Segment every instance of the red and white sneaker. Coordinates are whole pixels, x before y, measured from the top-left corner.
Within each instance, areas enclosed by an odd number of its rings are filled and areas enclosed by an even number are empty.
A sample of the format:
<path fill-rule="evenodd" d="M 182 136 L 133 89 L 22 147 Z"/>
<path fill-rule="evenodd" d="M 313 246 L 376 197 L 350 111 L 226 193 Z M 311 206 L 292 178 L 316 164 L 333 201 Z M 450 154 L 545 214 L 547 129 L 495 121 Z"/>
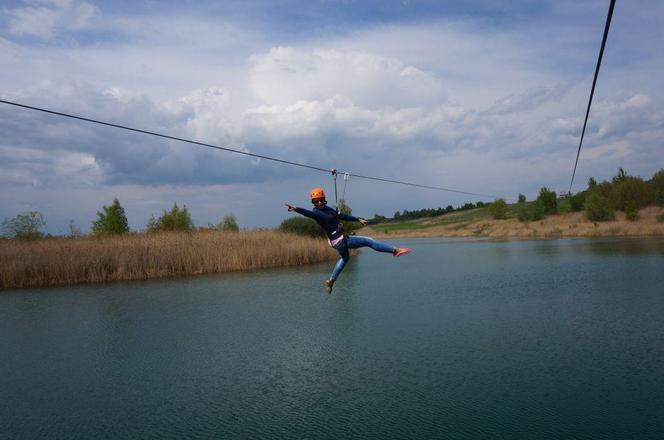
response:
<path fill-rule="evenodd" d="M 326 286 L 326 290 L 329 295 L 332 291 L 332 290 L 335 280 L 329 279 L 325 281 Z"/>
<path fill-rule="evenodd" d="M 394 258 L 395 257 L 399 257 L 406 254 L 410 253 L 413 250 L 410 248 L 396 248 L 393 253 Z"/>

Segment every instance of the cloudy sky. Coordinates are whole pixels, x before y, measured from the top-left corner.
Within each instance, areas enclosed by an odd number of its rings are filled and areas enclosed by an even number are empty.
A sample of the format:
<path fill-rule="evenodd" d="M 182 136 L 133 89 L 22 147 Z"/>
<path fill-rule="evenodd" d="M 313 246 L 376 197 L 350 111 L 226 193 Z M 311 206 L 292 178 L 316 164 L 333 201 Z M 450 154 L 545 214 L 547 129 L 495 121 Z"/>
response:
<path fill-rule="evenodd" d="M 564 192 L 569 184 L 609 3 L 605 0 L 501 1 L 497 0 L 401 1 L 322 0 L 191 2 L 40 0 L 0 0 L 0 98 L 325 168 L 515 199 L 520 192 L 532 200 L 542 186 Z M 188 207 L 197 226 L 215 222 L 232 212 L 242 227 L 272 227 L 288 216 L 283 203 L 307 206 L 309 189 L 319 185 L 332 192 L 332 178 L 323 173 L 34 112 L 0 104 L 0 220 L 32 209 L 44 213 L 50 233 L 66 233 L 70 220 L 86 232 L 97 211 L 118 197 L 134 230 L 143 229 L 150 217 L 177 203 Z M 583 189 L 588 178 L 609 179 L 620 167 L 647 178 L 664 166 L 664 3 L 659 0 L 618 0 L 573 189 Z M 446 206 L 491 199 L 351 178 L 346 197 L 355 214 L 370 217 L 377 213 L 390 216 L 398 210 Z"/>

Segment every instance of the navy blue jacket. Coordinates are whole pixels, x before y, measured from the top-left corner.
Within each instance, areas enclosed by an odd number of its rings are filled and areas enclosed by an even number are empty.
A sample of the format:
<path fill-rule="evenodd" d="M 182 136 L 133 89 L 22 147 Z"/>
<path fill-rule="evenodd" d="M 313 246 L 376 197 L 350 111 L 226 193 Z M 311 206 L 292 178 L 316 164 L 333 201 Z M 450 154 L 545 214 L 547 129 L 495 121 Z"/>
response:
<path fill-rule="evenodd" d="M 339 220 L 350 221 L 359 221 L 359 218 L 341 213 L 337 214 L 337 210 L 326 206 L 321 209 L 314 207 L 312 211 L 302 208 L 296 207 L 294 211 L 304 216 L 314 219 L 326 232 L 328 239 L 332 241 L 340 237 L 343 233 L 343 229 Z"/>

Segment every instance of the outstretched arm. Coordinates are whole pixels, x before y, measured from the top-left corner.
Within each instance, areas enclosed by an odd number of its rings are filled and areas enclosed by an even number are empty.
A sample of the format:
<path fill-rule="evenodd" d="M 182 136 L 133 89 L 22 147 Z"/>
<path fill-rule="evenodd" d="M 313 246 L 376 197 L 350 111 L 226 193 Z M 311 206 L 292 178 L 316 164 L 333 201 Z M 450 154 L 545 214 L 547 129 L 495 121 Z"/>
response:
<path fill-rule="evenodd" d="M 315 220 L 318 219 L 325 220 L 325 214 L 319 213 L 321 212 L 316 212 L 312 211 L 289 204 L 284 204 L 288 207 L 288 211 L 294 211 L 306 217 L 307 217 L 311 218 Z"/>
<path fill-rule="evenodd" d="M 368 221 L 365 218 L 352 216 L 346 214 L 340 213 L 338 217 L 342 220 L 347 221 L 355 221 L 359 222 L 363 225 L 367 225 Z"/>

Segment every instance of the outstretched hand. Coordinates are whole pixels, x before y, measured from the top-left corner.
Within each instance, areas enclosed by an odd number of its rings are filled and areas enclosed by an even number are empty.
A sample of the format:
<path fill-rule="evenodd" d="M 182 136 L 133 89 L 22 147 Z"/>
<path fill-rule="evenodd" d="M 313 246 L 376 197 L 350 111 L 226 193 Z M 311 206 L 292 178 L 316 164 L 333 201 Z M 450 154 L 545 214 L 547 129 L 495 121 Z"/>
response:
<path fill-rule="evenodd" d="M 359 222 L 364 226 L 368 225 L 369 221 L 363 218 L 359 218 Z"/>
<path fill-rule="evenodd" d="M 296 207 L 290 204 L 285 204 L 285 206 L 287 206 L 289 212 L 293 211 L 295 208 Z"/>

